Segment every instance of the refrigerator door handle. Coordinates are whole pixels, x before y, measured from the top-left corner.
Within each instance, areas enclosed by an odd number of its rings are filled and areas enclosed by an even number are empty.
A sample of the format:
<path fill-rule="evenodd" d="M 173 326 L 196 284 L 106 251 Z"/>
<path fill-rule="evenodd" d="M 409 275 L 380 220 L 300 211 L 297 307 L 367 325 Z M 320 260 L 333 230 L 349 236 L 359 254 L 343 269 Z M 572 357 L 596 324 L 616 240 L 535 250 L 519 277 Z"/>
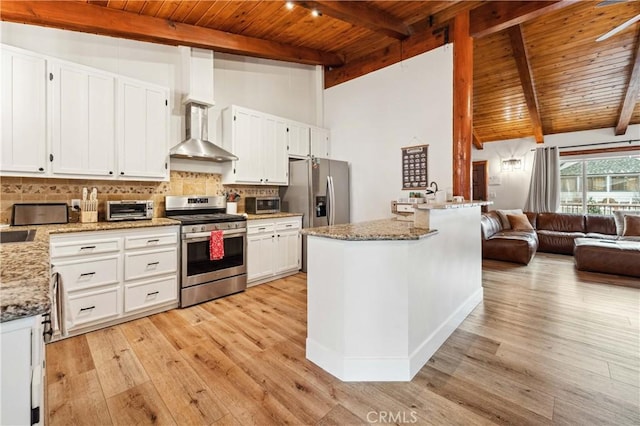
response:
<path fill-rule="evenodd" d="M 327 225 L 331 226 L 332 225 L 331 216 L 331 211 L 333 207 L 333 205 L 331 201 L 331 177 L 327 175 L 326 194 L 326 209 Z"/>
<path fill-rule="evenodd" d="M 334 184 L 332 176 L 329 176 L 328 178 L 330 186 L 330 193 L 329 195 L 332 208 L 331 208 L 330 212 L 328 212 L 330 220 L 330 225 L 335 225 L 335 191 Z"/>

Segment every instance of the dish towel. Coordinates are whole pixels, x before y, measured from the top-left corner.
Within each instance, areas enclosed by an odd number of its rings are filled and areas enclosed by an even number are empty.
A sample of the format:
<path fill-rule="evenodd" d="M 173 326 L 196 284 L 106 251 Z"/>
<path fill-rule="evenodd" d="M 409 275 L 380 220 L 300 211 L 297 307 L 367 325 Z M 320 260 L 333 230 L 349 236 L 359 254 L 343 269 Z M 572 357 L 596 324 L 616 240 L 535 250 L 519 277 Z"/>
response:
<path fill-rule="evenodd" d="M 210 260 L 221 260 L 224 256 L 224 244 L 223 237 L 224 231 L 220 230 L 215 230 L 210 232 L 210 242 L 209 246 L 210 252 Z"/>

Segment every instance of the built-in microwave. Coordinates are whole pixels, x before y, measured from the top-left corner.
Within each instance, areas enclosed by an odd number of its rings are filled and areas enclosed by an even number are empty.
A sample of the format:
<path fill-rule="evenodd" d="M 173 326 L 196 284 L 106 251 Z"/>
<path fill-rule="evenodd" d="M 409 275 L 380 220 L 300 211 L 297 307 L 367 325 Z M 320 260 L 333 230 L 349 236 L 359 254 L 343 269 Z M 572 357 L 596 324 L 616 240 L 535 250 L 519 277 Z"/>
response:
<path fill-rule="evenodd" d="M 280 213 L 280 197 L 247 197 L 245 200 L 245 212 L 252 214 L 259 214 Z"/>
<path fill-rule="evenodd" d="M 122 201 L 108 201 L 106 211 L 106 220 L 109 221 L 136 220 L 147 220 L 153 218 L 154 204 L 152 200 L 126 200 Z"/>

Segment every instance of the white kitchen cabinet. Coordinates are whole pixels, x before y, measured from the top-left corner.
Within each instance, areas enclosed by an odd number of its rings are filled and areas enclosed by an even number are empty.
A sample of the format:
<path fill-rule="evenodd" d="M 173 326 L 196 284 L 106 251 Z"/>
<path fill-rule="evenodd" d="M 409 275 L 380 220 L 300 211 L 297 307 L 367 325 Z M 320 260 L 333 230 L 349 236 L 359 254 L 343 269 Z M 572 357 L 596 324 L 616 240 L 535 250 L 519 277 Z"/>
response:
<path fill-rule="evenodd" d="M 120 230 L 55 234 L 51 236 L 50 247 L 52 269 L 59 275 L 59 285 L 63 293 L 59 299 L 62 306 L 61 326 L 54 339 L 68 337 L 173 308 L 178 306 L 178 258 L 179 226 L 166 226 Z"/>
<path fill-rule="evenodd" d="M 45 351 L 42 330 L 43 316 L 35 315 L 0 323 L 0 388 L 0 425 L 37 425 L 44 424 L 44 387 L 45 367 L 44 363 Z"/>
<path fill-rule="evenodd" d="M 118 82 L 118 173 L 121 178 L 132 179 L 142 178 L 168 180 L 168 139 L 169 109 L 168 104 L 169 94 L 166 88 L 127 78 L 119 77 Z"/>
<path fill-rule="evenodd" d="M 275 116 L 265 115 L 263 119 L 263 136 L 262 145 L 263 160 L 263 173 L 266 184 L 275 185 L 288 185 L 288 167 L 287 144 L 287 124 L 285 120 Z"/>
<path fill-rule="evenodd" d="M 312 157 L 323 158 L 330 158 L 329 130 L 317 127 L 310 127 L 310 147 Z"/>
<path fill-rule="evenodd" d="M 247 263 L 248 267 L 247 280 L 249 285 L 254 285 L 278 279 L 298 272 L 301 266 L 301 240 L 300 236 L 301 224 L 301 216 L 284 218 L 252 220 L 248 222 L 247 231 Z"/>
<path fill-rule="evenodd" d="M 52 172 L 56 175 L 88 175 L 105 178 L 114 177 L 116 168 L 115 161 L 116 147 L 115 126 L 115 79 L 114 75 L 72 63 L 53 61 L 48 61 L 48 72 L 50 103 L 48 110 L 51 121 L 51 156 Z"/>
<path fill-rule="evenodd" d="M 288 148 L 288 156 L 295 158 L 307 158 L 310 154 L 310 126 L 305 124 L 289 121 L 287 124 Z"/>
<path fill-rule="evenodd" d="M 236 106 L 231 106 L 222 111 L 222 124 L 223 144 L 225 148 L 236 155 L 239 159 L 233 162 L 231 168 L 223 175 L 223 183 L 228 184 L 254 184 L 287 185 L 288 181 L 288 169 L 286 120 L 260 112 Z"/>
<path fill-rule="evenodd" d="M 0 88 L 1 110 L 1 139 L 0 172 L 6 175 L 44 175 L 48 166 L 46 155 L 46 61 L 42 56 L 23 50 L 1 45 L 1 84 Z"/>

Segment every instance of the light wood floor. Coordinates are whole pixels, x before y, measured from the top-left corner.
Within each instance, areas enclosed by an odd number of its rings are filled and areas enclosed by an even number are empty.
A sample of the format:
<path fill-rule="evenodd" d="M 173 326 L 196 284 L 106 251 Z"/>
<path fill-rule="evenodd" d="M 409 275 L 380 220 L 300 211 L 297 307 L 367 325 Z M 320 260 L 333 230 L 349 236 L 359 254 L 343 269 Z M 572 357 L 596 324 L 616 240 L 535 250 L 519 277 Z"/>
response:
<path fill-rule="evenodd" d="M 575 271 L 571 256 L 538 254 L 528 267 L 492 261 L 484 262 L 484 302 L 478 306 L 410 383 L 342 383 L 305 359 L 306 290 L 304 273 L 249 289 L 244 293 L 181 310 L 176 310 L 47 345 L 48 421 L 50 425 L 155 424 L 231 425 L 396 423 L 401 424 L 567 424 L 582 425 L 597 424 L 625 425 L 640 424 L 640 290 L 611 284 L 637 285 L 639 280 Z"/>

